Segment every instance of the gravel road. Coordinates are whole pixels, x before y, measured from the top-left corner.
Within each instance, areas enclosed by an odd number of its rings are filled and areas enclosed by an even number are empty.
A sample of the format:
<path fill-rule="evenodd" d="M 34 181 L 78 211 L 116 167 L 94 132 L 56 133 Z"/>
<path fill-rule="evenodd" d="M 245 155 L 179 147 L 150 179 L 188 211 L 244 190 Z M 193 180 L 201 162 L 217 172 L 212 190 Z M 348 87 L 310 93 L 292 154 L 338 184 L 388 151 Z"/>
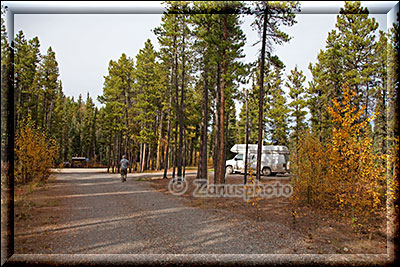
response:
<path fill-rule="evenodd" d="M 304 244 L 294 231 L 282 225 L 266 221 L 262 222 L 255 222 L 223 210 L 208 210 L 185 206 L 177 196 L 163 194 L 154 190 L 147 181 L 138 181 L 139 175 L 128 174 L 128 182 L 122 183 L 118 174 L 101 173 L 96 170 L 80 172 L 70 172 L 64 170 L 56 175 L 56 182 L 52 183 L 47 190 L 58 190 L 59 194 L 43 196 L 51 201 L 58 200 L 60 204 L 61 219 L 57 222 L 26 229 L 15 234 L 16 244 L 21 247 L 21 242 L 30 246 L 29 253 L 38 254 L 192 254 L 272 254 L 303 253 Z"/>

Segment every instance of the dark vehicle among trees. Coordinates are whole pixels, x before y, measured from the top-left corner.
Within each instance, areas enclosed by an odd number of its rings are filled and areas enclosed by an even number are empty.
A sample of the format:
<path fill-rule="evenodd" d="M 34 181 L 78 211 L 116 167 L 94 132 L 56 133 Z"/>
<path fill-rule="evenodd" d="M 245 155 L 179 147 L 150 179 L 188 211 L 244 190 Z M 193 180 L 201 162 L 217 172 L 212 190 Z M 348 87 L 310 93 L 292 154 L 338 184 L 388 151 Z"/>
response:
<path fill-rule="evenodd" d="M 75 168 L 84 167 L 86 166 L 86 158 L 84 157 L 72 157 L 70 165 L 71 168 Z"/>

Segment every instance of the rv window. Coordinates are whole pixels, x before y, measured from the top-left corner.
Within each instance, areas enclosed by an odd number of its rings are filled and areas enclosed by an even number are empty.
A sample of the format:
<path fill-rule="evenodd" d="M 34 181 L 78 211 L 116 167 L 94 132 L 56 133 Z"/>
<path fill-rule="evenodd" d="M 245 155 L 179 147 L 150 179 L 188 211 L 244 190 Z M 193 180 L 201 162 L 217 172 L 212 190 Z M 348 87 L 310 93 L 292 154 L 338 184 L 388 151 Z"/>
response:
<path fill-rule="evenodd" d="M 235 158 L 235 160 L 243 160 L 243 154 L 238 154 Z"/>

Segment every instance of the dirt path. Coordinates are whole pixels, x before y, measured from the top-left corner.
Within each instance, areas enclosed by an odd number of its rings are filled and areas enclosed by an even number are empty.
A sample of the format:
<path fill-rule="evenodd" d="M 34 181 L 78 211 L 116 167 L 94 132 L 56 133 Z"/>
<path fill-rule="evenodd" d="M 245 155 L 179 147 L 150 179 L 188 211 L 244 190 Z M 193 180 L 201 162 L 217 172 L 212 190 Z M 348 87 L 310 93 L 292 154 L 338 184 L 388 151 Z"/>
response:
<path fill-rule="evenodd" d="M 55 181 L 51 182 L 47 188 L 34 193 L 30 197 L 32 216 L 16 219 L 15 236 L 15 252 L 23 254 L 187 254 L 248 254 L 303 253 L 304 244 L 295 232 L 280 224 L 269 222 L 256 225 L 251 221 L 223 210 L 216 209 L 211 211 L 186 206 L 175 197 L 158 192 L 145 181 L 138 181 L 139 175 L 128 174 L 128 182 L 122 183 L 117 174 L 98 173 L 92 172 L 58 173 Z M 16 209 L 17 217 L 19 212 L 17 204 Z"/>

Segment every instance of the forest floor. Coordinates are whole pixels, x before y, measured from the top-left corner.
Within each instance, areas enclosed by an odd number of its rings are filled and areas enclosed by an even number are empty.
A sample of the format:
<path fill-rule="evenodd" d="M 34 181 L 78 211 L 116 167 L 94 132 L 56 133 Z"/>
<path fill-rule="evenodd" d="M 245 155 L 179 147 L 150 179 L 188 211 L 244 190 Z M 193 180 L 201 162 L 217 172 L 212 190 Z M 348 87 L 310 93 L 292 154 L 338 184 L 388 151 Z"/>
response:
<path fill-rule="evenodd" d="M 354 232 L 346 220 L 340 220 L 322 212 L 308 209 L 300 210 L 295 222 L 290 211 L 288 200 L 284 198 L 264 199 L 259 200 L 260 216 L 257 216 L 256 208 L 240 198 L 204 198 L 194 197 L 192 182 L 195 176 L 194 171 L 188 171 L 186 179 L 190 184 L 189 188 L 183 196 L 172 195 L 168 190 L 169 179 L 161 179 L 163 174 L 128 174 L 128 182 L 122 183 L 118 174 L 110 174 L 101 169 L 83 170 L 64 169 L 45 185 L 33 189 L 27 186 L 15 188 L 15 222 L 14 249 L 16 254 L 136 254 L 230 254 L 252 254 L 281 255 L 279 262 L 287 260 L 290 255 L 305 257 L 319 255 L 327 255 L 334 261 L 345 262 L 353 260 L 374 263 L 391 261 L 386 240 L 386 224 L 380 220 L 375 220 L 365 232 Z M 226 179 L 227 183 L 242 183 L 242 175 L 229 175 Z M 290 177 L 279 176 L 264 180 L 268 183 L 279 179 L 282 183 L 290 181 Z M 327 258 L 319 258 L 323 262 Z"/>
<path fill-rule="evenodd" d="M 305 206 L 295 206 L 285 197 L 258 198 L 258 212 L 256 206 L 252 205 L 252 202 L 239 197 L 197 197 L 193 196 L 196 186 L 193 182 L 195 178 L 194 174 L 186 177 L 189 187 L 182 196 L 175 196 L 182 199 L 186 205 L 208 210 L 213 209 L 222 209 L 238 215 L 241 215 L 257 223 L 261 224 L 266 221 L 281 224 L 301 235 L 304 242 L 307 253 L 330 254 L 334 253 L 341 254 L 345 253 L 362 254 L 382 254 L 387 253 L 387 231 L 386 216 L 381 214 L 373 217 L 361 228 L 354 229 L 351 225 L 351 219 L 338 217 L 326 211 Z M 261 178 L 262 185 L 279 183 L 283 184 L 290 183 L 290 175 L 275 175 Z M 154 188 L 166 194 L 171 194 L 168 189 L 168 184 L 171 179 L 153 179 L 151 181 Z M 232 174 L 226 176 L 226 184 L 243 184 L 243 174 Z M 293 216 L 293 210 L 296 210 L 296 216 Z"/>

